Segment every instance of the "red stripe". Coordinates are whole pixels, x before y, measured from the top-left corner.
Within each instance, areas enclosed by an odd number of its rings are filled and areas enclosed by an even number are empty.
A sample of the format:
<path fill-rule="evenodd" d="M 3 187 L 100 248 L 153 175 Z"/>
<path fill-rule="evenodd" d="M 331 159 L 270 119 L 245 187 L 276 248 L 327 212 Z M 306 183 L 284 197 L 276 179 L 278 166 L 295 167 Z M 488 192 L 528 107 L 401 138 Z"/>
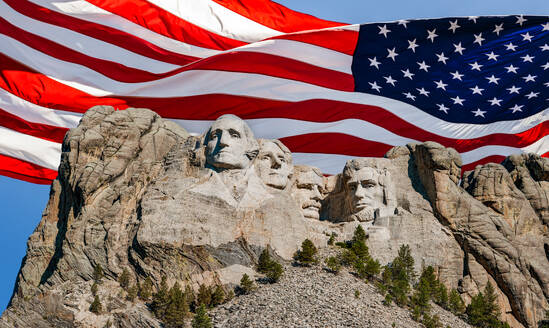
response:
<path fill-rule="evenodd" d="M 2 126 L 18 132 L 51 141 L 59 143 L 63 141 L 65 135 L 69 128 L 62 128 L 44 124 L 29 122 L 17 116 L 11 114 L 5 111 L 0 108 L 0 126 Z"/>
<path fill-rule="evenodd" d="M 37 5 L 25 0 L 3 0 L 11 7 L 22 14 L 40 21 L 65 28 L 118 46 L 147 57 L 168 63 L 179 65 L 184 65 L 189 63 L 198 59 L 198 57 L 184 55 L 166 50 L 155 45 L 149 42 L 122 31 L 84 20 L 65 15 Z"/>
<path fill-rule="evenodd" d="M 16 179 L 38 184 L 50 184 L 57 176 L 58 172 L 50 169 L 44 168 L 38 165 L 14 158 L 0 154 L 0 175 L 2 175 Z"/>
<path fill-rule="evenodd" d="M 103 9 L 157 33 L 189 44 L 206 48 L 218 50 L 224 50 L 231 49 L 248 43 L 221 36 L 203 29 L 178 17 L 159 7 L 144 0 L 121 1 L 115 0 L 86 0 L 89 2 Z"/>
<path fill-rule="evenodd" d="M 278 39 L 298 41 L 318 46 L 340 52 L 353 56 L 358 40 L 359 32 L 354 31 L 335 29 L 336 30 L 313 31 L 283 35 L 270 38 L 268 39 Z"/>
<path fill-rule="evenodd" d="M 149 108 L 167 118 L 202 120 L 213 120 L 224 113 L 235 113 L 244 119 L 263 118 L 286 118 L 317 122 L 331 122 L 346 119 L 358 119 L 373 123 L 401 136 L 420 141 L 436 141 L 448 147 L 452 147 L 462 153 L 479 147 L 493 144 L 514 147 L 523 147 L 529 145 L 549 133 L 549 122 L 544 122 L 526 131 L 516 134 L 493 134 L 474 139 L 455 139 L 443 137 L 426 131 L 413 125 L 393 114 L 379 107 L 319 99 L 297 102 L 291 102 L 249 97 L 215 94 L 175 98 L 107 97 L 103 98 L 93 97 L 82 92 L 63 85 L 44 76 L 33 72 L 23 72 L 24 66 L 19 64 L 14 68 L 4 67 L 6 62 L 0 59 L 0 87 L 40 106 L 71 111 L 83 112 L 90 107 L 102 104 L 111 105 L 122 110 L 129 106 Z"/>
<path fill-rule="evenodd" d="M 279 139 L 293 152 L 335 154 L 362 157 L 381 157 L 390 150 L 393 146 L 378 142 L 363 139 L 350 135 L 339 133 L 309 133 L 311 134 L 299 135 Z"/>
<path fill-rule="evenodd" d="M 217 3 L 231 10 L 260 24 L 279 31 L 287 33 L 305 30 L 326 28 L 331 27 L 345 25 L 347 24 L 330 21 L 320 19 L 310 15 L 294 11 L 273 1 L 246 0 L 212 0 Z"/>

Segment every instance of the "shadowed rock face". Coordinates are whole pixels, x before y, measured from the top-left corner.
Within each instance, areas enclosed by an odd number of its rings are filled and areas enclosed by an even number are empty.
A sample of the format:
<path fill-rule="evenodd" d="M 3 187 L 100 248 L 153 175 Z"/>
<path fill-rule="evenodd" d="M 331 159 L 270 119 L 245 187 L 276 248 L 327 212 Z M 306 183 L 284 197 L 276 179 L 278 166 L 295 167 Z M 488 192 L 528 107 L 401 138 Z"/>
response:
<path fill-rule="evenodd" d="M 357 225 L 363 225 L 369 236 L 368 245 L 373 256 L 385 264 L 393 259 L 402 243 L 410 245 L 418 271 L 424 265 L 433 265 L 440 279 L 450 288 L 457 288 L 467 302 L 490 281 L 495 286 L 503 318 L 514 327 L 534 326 L 544 315 L 549 294 L 549 272 L 547 226 L 549 209 L 547 197 L 549 169 L 547 160 L 531 154 L 511 156 L 501 164 L 486 164 L 462 175 L 460 157 L 456 151 L 431 142 L 395 147 L 383 158 L 356 159 L 349 162 L 341 174 L 324 178 L 317 169 L 298 165 L 292 170 L 291 154 L 279 141 L 256 140 L 244 121 L 232 116 L 223 116 L 201 137 L 190 136 L 180 127 L 145 109 L 117 111 L 105 105 L 88 110 L 77 128 L 70 130 L 64 141 L 59 177 L 52 184 L 49 201 L 38 226 L 28 241 L 28 250 L 20 271 L 11 303 L 0 321 L 0 327 L 102 327 L 109 321 L 119 327 L 161 327 L 142 301 L 131 304 L 119 300 L 120 287 L 115 278 L 125 269 L 129 270 L 132 283 L 141 282 L 149 275 L 157 285 L 164 275 L 170 284 L 177 282 L 197 288 L 199 284 L 235 284 L 245 272 L 251 275 L 259 253 L 266 248 L 279 260 L 288 260 L 306 237 L 322 248 L 333 231 L 340 240 L 349 239 Z M 105 279 L 98 292 L 107 313 L 99 316 L 89 313 L 93 267 L 99 264 L 105 270 Z"/>

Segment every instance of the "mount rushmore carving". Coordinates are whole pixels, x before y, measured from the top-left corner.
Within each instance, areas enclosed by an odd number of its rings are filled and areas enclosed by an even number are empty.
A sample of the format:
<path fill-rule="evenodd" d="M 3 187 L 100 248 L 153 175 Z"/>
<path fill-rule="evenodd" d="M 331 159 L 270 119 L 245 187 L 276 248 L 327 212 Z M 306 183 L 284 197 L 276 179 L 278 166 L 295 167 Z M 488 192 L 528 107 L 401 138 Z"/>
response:
<path fill-rule="evenodd" d="M 461 172 L 461 158 L 456 151 L 431 142 L 394 147 L 382 158 L 359 158 L 348 161 L 339 175 L 327 176 L 314 167 L 293 164 L 291 151 L 278 140 L 257 139 L 244 121 L 233 115 L 221 115 L 202 136 L 192 136 L 179 126 L 146 109 L 115 110 L 107 106 L 97 106 L 87 111 L 78 127 L 69 131 L 65 137 L 58 179 L 52 184 L 50 198 L 39 225 L 29 239 L 28 250 L 20 271 L 11 303 L 0 321 L 0 327 L 82 326 L 91 319 L 88 311 L 93 268 L 100 263 L 107 278 L 102 292 L 106 298 L 117 293 L 116 277 L 126 268 L 132 281 L 141 282 L 148 276 L 157 284 L 166 276 L 169 285 L 175 282 L 196 287 L 200 284 L 235 284 L 245 272 L 253 276 L 258 255 L 267 247 L 276 258 L 288 261 L 306 237 L 319 247 L 324 247 L 332 233 L 341 241 L 350 239 L 356 225 L 362 225 L 369 235 L 368 244 L 373 257 L 387 265 L 402 244 L 409 244 L 416 261 L 416 270 L 428 265 L 433 266 L 439 279 L 449 288 L 456 288 L 467 302 L 489 282 L 495 286 L 503 319 L 515 327 L 534 327 L 549 307 L 549 242 L 546 219 L 549 188 L 549 161 L 536 155 L 525 154 L 508 157 L 503 164 L 480 165 L 473 172 Z M 113 302 L 107 315 L 95 319 L 99 328 L 109 320 L 119 325 L 158 327 L 158 322 L 143 304 L 122 307 Z"/>

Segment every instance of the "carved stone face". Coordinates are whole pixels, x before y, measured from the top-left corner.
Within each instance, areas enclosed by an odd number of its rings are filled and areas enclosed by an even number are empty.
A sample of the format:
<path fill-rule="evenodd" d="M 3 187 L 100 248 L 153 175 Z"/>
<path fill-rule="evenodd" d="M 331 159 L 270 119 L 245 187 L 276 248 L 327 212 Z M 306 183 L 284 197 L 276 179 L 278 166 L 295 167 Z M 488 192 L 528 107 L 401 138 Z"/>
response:
<path fill-rule="evenodd" d="M 288 183 L 293 170 L 293 166 L 291 163 L 291 154 L 284 152 L 279 145 L 270 140 L 263 140 L 260 144 L 260 148 L 259 153 L 255 161 L 256 172 L 265 184 L 277 189 L 285 189 Z"/>
<path fill-rule="evenodd" d="M 212 166 L 219 169 L 240 169 L 247 168 L 250 163 L 250 159 L 247 155 L 250 145 L 251 132 L 244 121 L 233 115 L 224 115 L 217 119 L 211 127 L 206 138 L 206 162 Z"/>
<path fill-rule="evenodd" d="M 296 182 L 292 193 L 295 199 L 301 207 L 301 210 L 304 217 L 314 219 L 319 219 L 319 212 L 321 205 L 323 185 L 323 178 L 312 170 L 308 170 L 308 171 L 296 173 Z"/>
<path fill-rule="evenodd" d="M 351 210 L 351 213 L 355 215 L 359 221 L 369 221 L 375 219 L 375 211 L 380 208 L 386 206 L 384 195 L 384 187 L 379 183 L 380 179 L 380 173 L 376 169 L 369 167 L 364 167 L 358 170 L 350 170 L 348 173 L 348 179 L 346 183 L 347 195 L 348 202 Z"/>

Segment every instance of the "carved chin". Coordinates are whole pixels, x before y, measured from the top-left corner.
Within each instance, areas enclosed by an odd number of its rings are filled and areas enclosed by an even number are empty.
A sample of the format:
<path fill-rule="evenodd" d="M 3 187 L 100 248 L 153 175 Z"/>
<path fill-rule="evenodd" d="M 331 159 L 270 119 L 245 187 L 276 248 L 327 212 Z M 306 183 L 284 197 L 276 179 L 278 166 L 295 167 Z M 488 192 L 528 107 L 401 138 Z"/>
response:
<path fill-rule="evenodd" d="M 303 216 L 306 218 L 315 219 L 319 219 L 319 209 L 316 207 L 309 206 L 311 207 L 302 208 Z"/>
<path fill-rule="evenodd" d="M 375 219 L 375 209 L 369 208 L 364 208 L 354 213 L 354 217 L 359 221 L 362 222 L 366 222 L 371 221 Z"/>
<path fill-rule="evenodd" d="M 271 187 L 278 189 L 284 189 L 287 185 L 288 181 L 287 177 L 279 175 L 272 175 L 272 174 L 266 179 L 268 180 L 266 184 Z"/>
<path fill-rule="evenodd" d="M 247 158 L 237 157 L 230 153 L 218 153 L 211 157 L 208 161 L 211 165 L 218 168 L 231 169 L 239 169 L 246 168 L 248 163 L 249 162 Z"/>

